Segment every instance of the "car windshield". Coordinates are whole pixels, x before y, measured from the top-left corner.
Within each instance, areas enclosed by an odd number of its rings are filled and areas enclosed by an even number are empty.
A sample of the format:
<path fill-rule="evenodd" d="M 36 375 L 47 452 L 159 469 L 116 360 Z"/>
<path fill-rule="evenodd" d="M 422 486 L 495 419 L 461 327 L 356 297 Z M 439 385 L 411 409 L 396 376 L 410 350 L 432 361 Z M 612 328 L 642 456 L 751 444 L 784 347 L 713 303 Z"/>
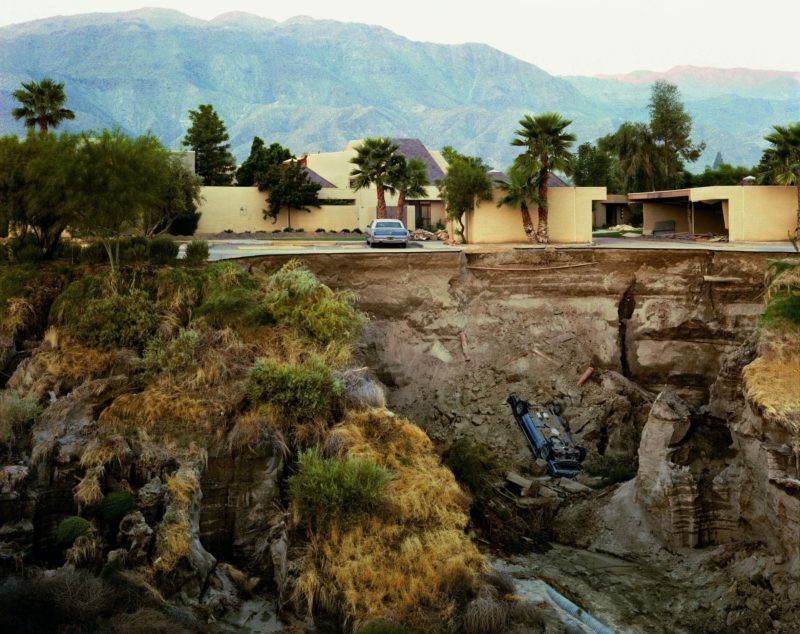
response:
<path fill-rule="evenodd" d="M 398 221 L 378 221 L 375 226 L 381 228 L 402 228 L 402 223 Z"/>

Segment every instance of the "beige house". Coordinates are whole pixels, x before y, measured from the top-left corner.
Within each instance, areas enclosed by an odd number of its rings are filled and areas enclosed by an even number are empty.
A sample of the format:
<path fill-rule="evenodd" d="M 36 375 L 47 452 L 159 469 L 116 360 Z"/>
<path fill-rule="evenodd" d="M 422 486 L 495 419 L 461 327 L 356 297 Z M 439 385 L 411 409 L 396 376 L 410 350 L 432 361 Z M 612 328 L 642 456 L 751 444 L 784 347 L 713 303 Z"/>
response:
<path fill-rule="evenodd" d="M 617 194 L 608 194 L 604 200 L 595 200 L 593 203 L 593 227 L 600 228 L 609 227 L 624 224 L 630 224 L 632 216 L 629 203 L 628 196 Z"/>
<path fill-rule="evenodd" d="M 307 212 L 295 210 L 291 212 L 291 227 L 313 231 L 320 228 L 332 231 L 363 229 L 377 214 L 377 196 L 374 186 L 356 191 L 350 187 L 350 173 L 354 165 L 349 161 L 357 155 L 356 148 L 362 141 L 350 141 L 343 151 L 311 154 L 302 159 L 309 177 L 320 185 L 319 197 L 323 202 L 322 206 Z M 229 230 L 236 233 L 279 230 L 290 225 L 286 209 L 281 211 L 275 223 L 263 218 L 263 211 L 267 206 L 267 196 L 256 187 L 203 187 L 204 199 L 199 209 L 202 215 L 197 229 L 198 233 L 217 233 Z M 409 228 L 434 226 L 445 221 L 444 207 L 437 187 L 427 187 L 427 197 L 407 201 L 405 213 L 406 223 Z M 440 152 L 429 150 L 417 139 L 392 139 L 406 158 L 418 158 L 427 164 L 430 183 L 444 177 L 447 164 Z M 391 217 L 397 217 L 397 195 L 386 194 L 387 210 Z"/>
<path fill-rule="evenodd" d="M 711 233 L 727 235 L 730 242 L 746 241 L 751 242 L 786 241 L 789 235 L 793 235 L 796 223 L 797 205 L 796 191 L 795 187 L 740 185 L 736 186 L 715 186 L 676 190 L 628 194 L 630 202 L 643 204 L 643 234 L 648 235 L 655 233 Z"/>
<path fill-rule="evenodd" d="M 356 148 L 362 141 L 350 141 L 343 151 L 311 154 L 302 159 L 309 178 L 321 185 L 319 196 L 323 205 L 308 212 L 296 210 L 291 211 L 291 226 L 312 232 L 318 229 L 333 231 L 363 229 L 376 215 L 377 196 L 374 187 L 355 191 L 350 186 L 351 159 L 357 155 Z M 275 223 L 264 219 L 263 211 L 267 206 L 267 195 L 254 187 L 204 187 L 197 233 L 220 233 L 226 231 L 238 233 L 280 230 L 290 225 L 286 209 L 281 211 Z M 551 241 L 566 243 L 591 243 L 593 202 L 607 200 L 606 188 L 574 188 L 552 175 L 550 181 L 550 203 L 549 224 Z M 467 241 L 475 243 L 526 242 L 519 209 L 497 207 L 498 191 L 493 202 L 483 203 L 465 218 Z M 406 223 L 409 229 L 446 224 L 445 211 L 438 188 L 430 185 L 424 198 L 407 200 L 405 212 Z M 392 139 L 406 159 L 418 158 L 426 164 L 431 184 L 445 176 L 447 163 L 440 152 L 427 149 L 418 139 Z M 387 195 L 387 209 L 390 217 L 398 217 L 397 195 Z M 490 171 L 489 176 L 494 180 L 506 180 L 505 174 Z M 538 220 L 535 205 L 530 211 L 535 226 Z M 449 231 L 453 230 L 452 223 L 448 223 Z"/>

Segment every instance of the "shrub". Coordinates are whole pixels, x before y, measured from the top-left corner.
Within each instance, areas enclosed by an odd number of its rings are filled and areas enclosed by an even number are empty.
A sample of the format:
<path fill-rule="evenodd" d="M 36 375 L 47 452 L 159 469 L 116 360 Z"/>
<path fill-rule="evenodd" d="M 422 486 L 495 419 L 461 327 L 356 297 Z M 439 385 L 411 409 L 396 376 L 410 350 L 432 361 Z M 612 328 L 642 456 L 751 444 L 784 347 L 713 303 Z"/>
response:
<path fill-rule="evenodd" d="M 315 231 L 315 233 L 326 233 L 326 230 L 323 228 L 317 228 Z"/>
<path fill-rule="evenodd" d="M 293 328 L 325 345 L 334 341 L 344 342 L 353 339 L 363 325 L 366 317 L 354 307 L 355 296 L 348 291 L 335 292 L 325 285 L 319 282 L 315 275 L 296 260 L 292 260 L 269 277 L 267 291 L 257 310 L 257 319 L 262 323 L 272 323 Z"/>
<path fill-rule="evenodd" d="M 209 252 L 208 242 L 202 240 L 192 240 L 186 247 L 186 262 L 191 265 L 200 265 L 208 260 Z"/>
<path fill-rule="evenodd" d="M 108 262 L 108 255 L 104 245 L 99 241 L 94 241 L 83 247 L 83 248 L 80 254 L 80 261 L 89 264 L 100 264 Z"/>
<path fill-rule="evenodd" d="M 103 282 L 99 277 L 90 275 L 76 280 L 69 284 L 55 300 L 51 306 L 49 313 L 49 322 L 64 325 L 77 323 L 84 312 L 88 302 L 100 296 Z"/>
<path fill-rule="evenodd" d="M 289 496 L 302 522 L 313 529 L 320 529 L 334 525 L 343 528 L 353 525 L 363 516 L 376 510 L 386 499 L 386 488 L 390 479 L 389 472 L 370 461 L 349 457 L 342 459 L 322 457 L 318 449 L 311 449 L 300 454 L 298 473 L 289 479 Z"/>
<path fill-rule="evenodd" d="M 369 622 L 365 625 L 357 630 L 357 634 L 415 634 L 415 631 L 404 627 L 403 626 L 389 621 L 381 620 L 375 620 Z"/>
<path fill-rule="evenodd" d="M 0 395 L 0 446 L 12 447 L 15 443 L 18 435 L 41 414 L 42 410 L 35 397 L 29 396 L 22 399 L 16 392 L 9 390 L 1 390 Z"/>
<path fill-rule="evenodd" d="M 759 323 L 760 327 L 772 328 L 778 330 L 787 331 L 800 330 L 800 294 L 790 293 L 785 292 L 773 296 L 767 304 L 760 318 Z"/>
<path fill-rule="evenodd" d="M 500 634 L 506 631 L 506 625 L 508 617 L 508 609 L 506 605 L 490 597 L 478 597 L 467 605 L 463 617 L 463 629 L 466 634 Z"/>
<path fill-rule="evenodd" d="M 204 317 L 209 324 L 215 327 L 220 327 L 226 324 L 247 321 L 249 314 L 257 304 L 257 284 L 253 276 L 248 274 L 232 263 L 226 262 L 210 264 L 206 271 L 203 292 L 204 299 L 201 305 L 197 307 L 194 313 L 196 317 Z"/>
<path fill-rule="evenodd" d="M 197 229 L 201 215 L 201 213 L 196 211 L 183 214 L 177 217 L 173 220 L 169 229 L 169 233 L 172 235 L 189 236 L 194 235 Z M 232 230 L 226 230 L 225 233 L 230 233 Z"/>
<path fill-rule="evenodd" d="M 18 266 L 5 266 L 0 269 L 0 322 L 12 312 L 11 308 L 12 300 L 19 298 L 23 298 L 30 294 L 31 290 L 31 284 L 36 275 L 36 267 L 30 264 Z"/>
<path fill-rule="evenodd" d="M 496 458 L 485 445 L 479 444 L 467 437 L 456 440 L 443 454 L 443 461 L 453 472 L 457 479 L 468 487 L 477 501 L 485 500 L 493 494 L 492 480 L 500 472 L 500 465 Z"/>
<path fill-rule="evenodd" d="M 603 477 L 600 486 L 604 487 L 633 479 L 636 475 L 637 470 L 635 465 L 628 461 L 609 456 L 600 455 L 596 455 L 585 462 L 584 469 L 587 475 L 594 477 Z"/>
<path fill-rule="evenodd" d="M 149 371 L 159 371 L 173 376 L 196 367 L 198 363 L 198 350 L 199 334 L 195 331 L 182 328 L 174 338 L 166 342 L 158 338 L 153 338 L 147 343 L 143 357 L 143 364 Z"/>
<path fill-rule="evenodd" d="M 349 229 L 345 228 L 344 228 L 340 230 L 340 233 L 347 234 L 351 233 Z"/>
<path fill-rule="evenodd" d="M 73 329 L 74 336 L 82 343 L 90 347 L 105 348 L 122 347 L 131 348 L 140 352 L 144 349 L 147 342 L 153 334 L 158 323 L 158 315 L 155 307 L 145 292 L 133 290 L 127 295 L 117 295 L 91 300 L 86 304 L 84 312 Z"/>
<path fill-rule="evenodd" d="M 290 227 L 285 227 L 281 230 L 284 232 L 289 233 L 294 232 L 294 229 Z"/>
<path fill-rule="evenodd" d="M 295 228 L 294 231 L 296 233 L 304 233 L 305 231 L 305 229 L 303 228 Z"/>
<path fill-rule="evenodd" d="M 253 403 L 267 403 L 287 423 L 291 424 L 312 420 L 331 420 L 342 390 L 329 368 L 313 355 L 310 360 L 302 365 L 281 364 L 268 359 L 258 360 L 251 370 L 248 394 Z"/>
<path fill-rule="evenodd" d="M 56 535 L 57 543 L 64 548 L 70 547 L 77 538 L 87 533 L 92 526 L 86 519 L 76 516 L 71 516 L 62 520 L 58 526 Z"/>
<path fill-rule="evenodd" d="M 42 248 L 35 235 L 30 232 L 21 237 L 15 237 L 8 240 L 6 246 L 8 257 L 12 262 L 24 264 L 25 263 L 36 263 L 41 261 L 44 256 Z"/>
<path fill-rule="evenodd" d="M 100 513 L 104 521 L 109 524 L 115 523 L 135 508 L 134 498 L 131 493 L 124 491 L 108 493 L 103 499 L 100 505 Z"/>
<path fill-rule="evenodd" d="M 148 260 L 149 252 L 149 244 L 147 238 L 140 236 L 131 236 L 120 241 L 119 247 L 120 261 L 133 264 L 139 263 L 143 263 Z"/>
<path fill-rule="evenodd" d="M 159 236 L 149 241 L 148 248 L 148 260 L 151 264 L 158 265 L 164 265 L 172 263 L 177 257 L 179 250 L 179 246 L 172 238 L 165 236 Z"/>
<path fill-rule="evenodd" d="M 352 230 L 352 233 L 358 234 L 362 234 L 363 233 L 361 229 L 357 227 Z"/>

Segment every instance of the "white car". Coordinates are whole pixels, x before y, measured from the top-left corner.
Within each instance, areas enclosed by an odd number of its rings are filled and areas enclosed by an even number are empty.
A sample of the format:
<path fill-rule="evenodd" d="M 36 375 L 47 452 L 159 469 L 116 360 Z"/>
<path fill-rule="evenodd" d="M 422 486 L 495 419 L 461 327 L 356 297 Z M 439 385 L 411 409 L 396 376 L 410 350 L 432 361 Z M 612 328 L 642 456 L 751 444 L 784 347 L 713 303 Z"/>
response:
<path fill-rule="evenodd" d="M 408 244 L 410 234 L 401 221 L 392 219 L 375 219 L 369 223 L 365 230 L 367 243 L 370 247 L 374 247 L 378 244 L 393 244 L 405 248 Z"/>

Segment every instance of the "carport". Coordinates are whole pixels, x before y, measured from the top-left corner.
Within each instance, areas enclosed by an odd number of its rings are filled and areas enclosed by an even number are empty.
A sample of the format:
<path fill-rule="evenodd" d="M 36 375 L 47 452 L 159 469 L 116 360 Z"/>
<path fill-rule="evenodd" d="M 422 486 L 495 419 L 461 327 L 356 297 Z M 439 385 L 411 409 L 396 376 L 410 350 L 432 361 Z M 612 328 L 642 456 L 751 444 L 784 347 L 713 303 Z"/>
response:
<path fill-rule="evenodd" d="M 649 235 L 664 233 L 676 233 L 728 235 L 728 199 L 704 196 L 706 188 L 698 188 L 636 193 L 629 194 L 628 198 L 631 203 L 641 203 L 643 207 L 643 235 Z"/>

